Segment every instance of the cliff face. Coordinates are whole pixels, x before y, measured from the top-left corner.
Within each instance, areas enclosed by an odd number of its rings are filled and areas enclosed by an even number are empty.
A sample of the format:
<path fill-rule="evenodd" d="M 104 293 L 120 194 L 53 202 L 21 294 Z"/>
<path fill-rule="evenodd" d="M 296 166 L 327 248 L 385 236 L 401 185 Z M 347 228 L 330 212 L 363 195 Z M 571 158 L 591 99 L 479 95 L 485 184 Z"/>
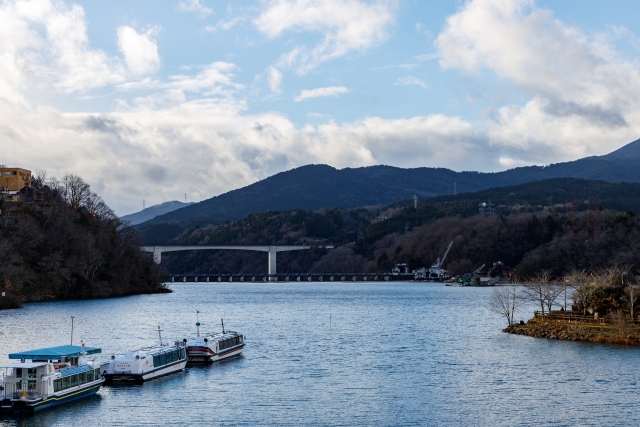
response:
<path fill-rule="evenodd" d="M 127 227 L 123 227 L 107 207 L 101 205 L 99 209 L 69 203 L 54 192 L 48 191 L 46 203 L 24 203 L 0 202 L 0 291 L 6 294 L 0 298 L 0 308 L 15 308 L 25 301 L 89 298 L 118 296 L 144 293 L 167 292 L 163 282 L 166 278 L 164 267 L 155 265 L 150 257 L 139 250 L 140 241 L 137 232 Z"/>

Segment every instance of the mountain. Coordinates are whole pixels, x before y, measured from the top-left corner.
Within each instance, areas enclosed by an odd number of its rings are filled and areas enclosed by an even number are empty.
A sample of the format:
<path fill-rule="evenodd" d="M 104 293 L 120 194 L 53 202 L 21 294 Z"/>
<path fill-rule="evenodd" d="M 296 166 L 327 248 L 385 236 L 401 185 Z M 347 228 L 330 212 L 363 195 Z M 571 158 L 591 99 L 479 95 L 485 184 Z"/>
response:
<path fill-rule="evenodd" d="M 595 179 L 610 182 L 640 182 L 640 169 L 637 165 L 640 158 L 640 139 L 607 155 L 588 157 L 574 161 L 543 166 L 527 166 L 494 173 L 458 172 L 442 168 L 426 168 L 404 169 L 385 165 L 367 167 L 338 169 L 325 165 L 307 165 L 275 175 L 253 184 L 153 218 L 146 224 L 169 223 L 202 218 L 208 222 L 236 221 L 250 214 L 273 210 L 312 209 L 335 207 L 353 208 L 374 205 L 384 205 L 397 200 L 410 198 L 414 194 L 425 197 L 453 194 L 455 184 L 458 193 L 470 192 L 555 178 L 568 178 Z"/>
<path fill-rule="evenodd" d="M 120 220 L 128 222 L 132 225 L 136 225 L 152 219 L 157 216 L 165 214 L 190 205 L 194 204 L 193 202 L 189 203 L 185 203 L 178 201 L 169 201 L 146 208 L 141 211 L 120 217 Z"/>

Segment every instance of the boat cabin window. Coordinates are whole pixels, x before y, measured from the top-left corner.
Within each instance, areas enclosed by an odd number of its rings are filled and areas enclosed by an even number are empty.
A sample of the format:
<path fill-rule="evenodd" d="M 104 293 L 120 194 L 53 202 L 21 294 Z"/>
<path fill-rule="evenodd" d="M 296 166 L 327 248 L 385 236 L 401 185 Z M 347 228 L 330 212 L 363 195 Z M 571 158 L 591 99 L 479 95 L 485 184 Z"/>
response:
<path fill-rule="evenodd" d="M 54 392 L 65 390 L 65 389 L 88 383 L 92 382 L 100 378 L 99 368 L 97 369 L 92 369 L 77 374 L 69 375 L 59 379 L 54 380 Z"/>
<path fill-rule="evenodd" d="M 242 343 L 242 335 L 238 335 L 240 336 L 233 337 L 223 340 L 222 339 L 219 343 L 219 349 L 222 350 L 238 345 Z"/>

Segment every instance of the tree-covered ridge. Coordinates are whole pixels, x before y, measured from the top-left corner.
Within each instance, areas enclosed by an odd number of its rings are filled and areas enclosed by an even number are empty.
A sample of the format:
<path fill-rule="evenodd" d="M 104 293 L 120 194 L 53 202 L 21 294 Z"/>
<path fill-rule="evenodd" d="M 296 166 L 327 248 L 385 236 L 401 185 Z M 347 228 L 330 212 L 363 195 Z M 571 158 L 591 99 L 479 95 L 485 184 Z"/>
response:
<path fill-rule="evenodd" d="M 168 291 L 162 283 L 167 271 L 161 266 L 155 265 L 150 257 L 139 250 L 141 242 L 138 233 L 130 227 L 123 226 L 104 202 L 77 176 L 67 175 L 61 180 L 49 179 L 39 174 L 38 179 L 45 192 L 45 203 L 21 203 L 0 201 L 0 287 L 6 296 L 0 298 L 0 308 L 17 307 L 24 301 L 105 297 Z"/>
<path fill-rule="evenodd" d="M 637 256 L 631 249 L 637 244 L 631 241 L 638 229 L 638 221 L 632 211 L 640 210 L 637 204 L 640 184 L 619 184 L 571 179 L 556 179 L 489 191 L 434 198 L 419 199 L 417 208 L 408 200 L 380 208 L 354 209 L 322 209 L 314 212 L 301 210 L 256 214 L 234 223 L 193 225 L 169 244 L 227 244 L 240 245 L 263 244 L 298 244 L 321 245 L 330 243 L 340 247 L 329 251 L 281 253 L 278 257 L 278 270 L 284 272 L 369 272 L 390 270 L 396 262 L 407 262 L 411 268 L 429 266 L 442 255 L 450 241 L 455 242 L 445 265 L 452 274 L 459 274 L 473 270 L 481 265 L 501 261 L 526 276 L 542 269 L 550 269 L 560 275 L 568 268 L 604 267 L 618 263 L 633 264 Z M 267 264 L 264 254 L 230 251 L 175 253 L 163 257 L 171 272 L 228 273 L 263 274 Z M 490 199 L 496 208 L 492 214 L 478 212 L 479 203 Z M 576 210 L 571 209 L 567 215 L 565 202 L 569 199 L 575 200 Z M 600 197 L 599 209 L 592 203 L 590 212 L 588 201 Z"/>

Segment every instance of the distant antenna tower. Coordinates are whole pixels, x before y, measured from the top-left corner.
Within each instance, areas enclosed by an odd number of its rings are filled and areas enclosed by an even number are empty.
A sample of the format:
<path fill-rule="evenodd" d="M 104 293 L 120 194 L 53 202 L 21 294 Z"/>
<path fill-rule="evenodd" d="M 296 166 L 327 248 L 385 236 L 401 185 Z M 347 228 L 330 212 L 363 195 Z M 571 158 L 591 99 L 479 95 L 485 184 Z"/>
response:
<path fill-rule="evenodd" d="M 416 194 L 414 194 L 413 197 L 414 204 L 414 208 L 417 209 L 418 199 Z"/>
<path fill-rule="evenodd" d="M 187 203 L 187 195 L 185 192 L 185 203 Z"/>
<path fill-rule="evenodd" d="M 457 195 L 457 182 L 454 181 L 454 193 L 452 194 Z"/>

